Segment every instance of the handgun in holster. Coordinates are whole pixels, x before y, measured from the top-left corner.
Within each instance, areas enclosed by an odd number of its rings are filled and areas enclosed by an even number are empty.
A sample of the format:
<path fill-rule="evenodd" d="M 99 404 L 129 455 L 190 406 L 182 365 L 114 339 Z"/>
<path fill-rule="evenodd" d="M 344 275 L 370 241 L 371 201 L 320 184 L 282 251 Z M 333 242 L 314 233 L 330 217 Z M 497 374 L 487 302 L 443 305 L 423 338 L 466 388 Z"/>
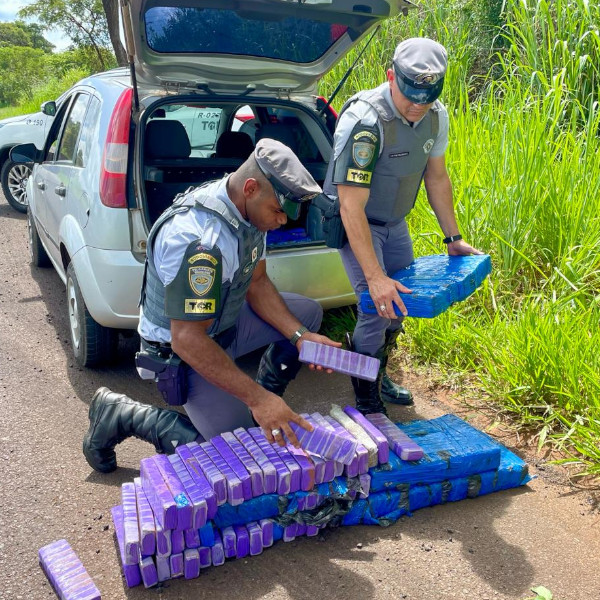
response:
<path fill-rule="evenodd" d="M 187 401 L 188 391 L 186 373 L 186 363 L 167 347 L 162 348 L 158 347 L 149 346 L 136 353 L 135 358 L 136 366 L 154 372 L 158 390 L 160 391 L 165 402 L 172 406 L 179 406 L 184 405 Z"/>
<path fill-rule="evenodd" d="M 322 224 L 322 230 L 324 239 L 327 246 L 331 248 L 342 248 L 347 241 L 347 237 L 340 213 L 340 206 L 339 199 L 322 193 L 311 200 L 312 206 L 319 212 Z"/>

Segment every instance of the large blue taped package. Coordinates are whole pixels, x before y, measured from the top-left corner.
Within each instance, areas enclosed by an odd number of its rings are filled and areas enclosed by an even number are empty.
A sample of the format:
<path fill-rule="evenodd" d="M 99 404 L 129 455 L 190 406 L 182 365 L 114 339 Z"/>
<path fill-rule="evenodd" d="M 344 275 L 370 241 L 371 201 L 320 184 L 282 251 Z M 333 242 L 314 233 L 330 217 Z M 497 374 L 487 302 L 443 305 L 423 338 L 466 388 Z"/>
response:
<path fill-rule="evenodd" d="M 371 468 L 369 472 L 371 476 L 371 493 L 409 483 L 431 483 L 444 481 L 450 478 L 461 477 L 496 469 L 499 467 L 502 447 L 489 436 L 474 428 L 461 419 L 453 415 L 448 414 L 432 420 L 420 420 L 397 425 L 401 430 L 423 449 L 425 456 L 418 461 L 409 462 L 400 460 L 396 454 L 390 451 L 390 461 L 386 464 Z"/>
<path fill-rule="evenodd" d="M 438 482 L 426 484 L 403 483 L 393 489 L 371 493 L 367 498 L 355 500 L 349 512 L 342 518 L 342 525 L 353 525 L 360 524 L 386 526 L 392 524 L 402 516 L 424 507 L 471 498 L 524 485 L 531 479 L 525 462 L 500 444 L 500 463 L 497 469 L 460 477 L 454 477 Z"/>
<path fill-rule="evenodd" d="M 305 229 L 301 228 L 292 228 L 294 229 L 279 230 L 275 230 L 267 232 L 267 247 L 277 247 L 295 245 L 311 242 L 312 240 L 308 235 Z"/>
<path fill-rule="evenodd" d="M 412 290 L 411 294 L 400 294 L 410 317 L 433 318 L 448 309 L 453 303 L 465 300 L 477 289 L 491 272 L 491 259 L 489 255 L 458 256 L 438 255 L 418 257 L 409 266 L 394 273 L 391 277 Z M 365 313 L 374 314 L 378 312 L 367 290 L 360 295 L 360 308 Z M 400 315 L 399 309 L 395 307 L 396 313 Z"/>

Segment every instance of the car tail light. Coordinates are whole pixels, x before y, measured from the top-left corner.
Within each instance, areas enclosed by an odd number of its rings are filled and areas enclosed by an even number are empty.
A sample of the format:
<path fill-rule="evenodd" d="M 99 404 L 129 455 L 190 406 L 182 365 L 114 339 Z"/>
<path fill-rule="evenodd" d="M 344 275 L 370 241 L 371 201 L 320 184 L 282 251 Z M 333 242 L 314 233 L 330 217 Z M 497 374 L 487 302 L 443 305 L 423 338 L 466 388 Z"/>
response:
<path fill-rule="evenodd" d="M 127 166 L 128 160 L 128 150 L 131 116 L 132 96 L 133 92 L 132 88 L 128 88 L 120 96 L 115 106 L 109 123 L 102 161 L 100 179 L 100 201 L 106 206 L 116 208 L 127 208 L 126 189 Z"/>

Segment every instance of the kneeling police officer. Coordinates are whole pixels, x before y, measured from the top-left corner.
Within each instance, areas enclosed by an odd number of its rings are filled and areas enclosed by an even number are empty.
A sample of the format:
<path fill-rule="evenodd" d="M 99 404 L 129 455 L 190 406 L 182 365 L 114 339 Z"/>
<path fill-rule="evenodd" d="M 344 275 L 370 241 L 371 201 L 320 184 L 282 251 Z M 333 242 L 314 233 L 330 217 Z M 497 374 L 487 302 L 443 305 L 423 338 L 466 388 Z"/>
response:
<path fill-rule="evenodd" d="M 281 396 L 299 370 L 298 352 L 305 339 L 340 347 L 338 343 L 318 334 L 323 312 L 318 302 L 293 293 L 279 293 L 265 272 L 266 233 L 299 216 L 301 205 L 322 192 L 290 148 L 270 138 L 258 141 L 254 153 L 233 174 L 185 192 L 155 222 L 149 234 L 138 331 L 143 341 L 137 359 L 139 374 L 155 377 L 168 404 L 183 404 L 187 415 L 146 405 L 102 387 L 96 391 L 89 410 L 90 426 L 83 443 L 83 452 L 89 464 L 97 471 L 110 472 L 116 468 L 115 445 L 133 435 L 153 443 L 159 452 L 172 453 L 177 445 L 207 439 L 224 432 L 260 424 L 270 442 L 283 443 L 282 432 L 295 444 L 296 438 L 289 425 L 290 421 L 310 430 L 311 426 L 285 403 Z M 234 359 L 266 345 L 255 382 L 235 365 Z"/>

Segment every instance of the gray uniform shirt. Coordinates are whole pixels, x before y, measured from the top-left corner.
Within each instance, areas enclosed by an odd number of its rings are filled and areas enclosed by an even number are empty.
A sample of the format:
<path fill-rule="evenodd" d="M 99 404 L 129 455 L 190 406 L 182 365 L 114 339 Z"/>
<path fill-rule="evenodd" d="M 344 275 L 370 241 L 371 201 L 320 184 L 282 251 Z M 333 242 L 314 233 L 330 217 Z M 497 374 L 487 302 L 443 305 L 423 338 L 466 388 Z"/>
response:
<path fill-rule="evenodd" d="M 376 111 L 371 105 L 364 101 L 358 100 L 344 111 L 337 123 L 334 138 L 334 146 L 332 159 L 336 159 L 342 152 L 355 125 L 359 122 L 367 126 L 371 126 L 377 123 L 380 134 L 380 155 L 383 150 L 384 144 L 384 133 Z M 439 130 L 437 138 L 430 152 L 430 157 L 436 157 L 444 155 L 448 145 L 449 122 L 448 111 L 438 99 L 435 104 L 439 109 Z M 406 120 L 400 114 L 393 103 L 388 84 L 384 84 L 383 95 L 397 118 L 408 124 Z M 419 127 L 419 122 L 414 123 L 413 127 Z"/>
<path fill-rule="evenodd" d="M 190 243 L 199 240 L 203 247 L 210 249 L 217 245 L 222 254 L 222 282 L 231 281 L 239 268 L 238 241 L 226 225 L 212 214 L 193 208 L 185 212 L 177 214 L 162 226 L 156 237 L 154 245 L 154 262 L 158 275 L 164 285 L 168 285 L 176 276 L 180 268 L 183 257 Z M 146 320 L 141 307 L 138 332 L 142 338 L 166 343 L 171 343 L 171 332 Z M 203 188 L 203 194 L 214 196 L 223 201 L 241 221 L 245 221 L 229 197 L 226 190 L 227 176 Z M 265 251 L 261 258 L 265 258 Z"/>

